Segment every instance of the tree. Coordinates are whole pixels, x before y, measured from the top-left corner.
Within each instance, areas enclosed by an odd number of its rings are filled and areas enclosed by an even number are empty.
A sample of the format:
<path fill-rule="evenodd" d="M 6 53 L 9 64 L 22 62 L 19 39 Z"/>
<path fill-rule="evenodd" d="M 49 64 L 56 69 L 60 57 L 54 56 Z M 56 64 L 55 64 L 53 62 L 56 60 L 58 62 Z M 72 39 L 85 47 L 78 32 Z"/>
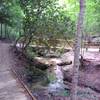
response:
<path fill-rule="evenodd" d="M 18 1 L 20 0 L 0 0 L 0 22 L 2 27 L 0 28 L 2 28 L 1 31 L 1 35 L 3 35 L 4 37 L 4 30 L 5 30 L 5 38 L 7 35 L 7 39 L 9 35 L 13 35 L 17 36 L 16 32 L 17 34 L 20 29 L 20 32 L 22 28 L 21 28 L 23 17 L 23 13 Z M 7 30 L 8 31 L 9 29 L 10 32 L 8 36 L 8 34 Z M 4 27 L 5 25 L 5 28 Z M 11 32 L 12 31 L 14 32 Z"/>
<path fill-rule="evenodd" d="M 80 60 L 79 62 L 80 55 L 81 41 L 82 32 L 83 28 L 84 13 L 85 11 L 85 0 L 80 0 L 80 9 L 79 16 L 77 24 L 77 29 L 75 38 L 75 42 L 74 57 L 74 63 L 73 70 L 72 83 L 71 98 L 71 100 L 78 100 L 77 95 L 77 91 L 78 87 L 77 89 L 78 83 L 78 78 L 79 72 Z"/>
<path fill-rule="evenodd" d="M 29 1 L 21 0 L 20 0 L 20 4 L 22 9 L 23 9 L 24 15 L 25 15 L 23 23 L 24 37 L 24 44 L 27 46 L 24 46 L 24 49 L 26 49 L 29 44 L 33 41 L 42 41 L 40 42 L 43 46 L 44 45 L 48 47 L 52 44 L 52 45 L 55 43 L 49 43 L 53 40 L 60 38 L 65 38 L 66 34 L 68 34 L 72 36 L 74 31 L 74 20 L 73 22 L 70 18 L 65 12 L 63 8 L 58 6 L 57 1 L 58 0 L 34 0 L 34 2 L 33 4 L 33 0 L 27 0 Z"/>

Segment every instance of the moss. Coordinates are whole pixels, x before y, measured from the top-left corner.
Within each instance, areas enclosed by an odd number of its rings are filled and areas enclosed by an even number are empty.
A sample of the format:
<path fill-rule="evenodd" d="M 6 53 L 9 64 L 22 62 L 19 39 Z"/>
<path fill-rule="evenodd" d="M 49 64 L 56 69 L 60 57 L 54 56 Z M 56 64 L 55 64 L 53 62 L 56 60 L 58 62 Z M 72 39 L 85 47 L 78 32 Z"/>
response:
<path fill-rule="evenodd" d="M 32 47 L 28 47 L 26 52 L 28 57 L 31 58 L 33 58 L 37 55 L 35 54 L 37 53 L 33 52 Z"/>
<path fill-rule="evenodd" d="M 54 82 L 52 81 L 56 80 L 56 77 L 54 73 L 48 73 L 48 78 L 50 82 Z"/>
<path fill-rule="evenodd" d="M 62 92 L 61 91 L 60 95 L 65 97 L 68 96 L 66 97 L 70 96 L 70 91 L 67 90 Z"/>
<path fill-rule="evenodd" d="M 47 73 L 46 72 L 34 67 L 35 66 L 28 66 L 30 67 L 26 67 L 26 74 L 27 80 L 30 84 L 40 82 L 41 85 L 45 85 L 49 83 L 48 76 L 47 78 Z"/>

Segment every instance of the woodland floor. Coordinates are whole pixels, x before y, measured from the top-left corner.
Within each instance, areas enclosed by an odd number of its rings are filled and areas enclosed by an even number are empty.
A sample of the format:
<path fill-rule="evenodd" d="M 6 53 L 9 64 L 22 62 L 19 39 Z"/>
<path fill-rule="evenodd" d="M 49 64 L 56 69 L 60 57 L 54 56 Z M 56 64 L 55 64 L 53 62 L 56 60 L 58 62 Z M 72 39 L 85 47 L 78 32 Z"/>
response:
<path fill-rule="evenodd" d="M 17 80 L 11 70 L 11 67 L 13 67 L 14 63 L 13 59 L 10 54 L 9 51 L 9 49 L 10 45 L 6 43 L 4 43 L 0 41 L 0 100 L 30 100 L 24 89 L 23 89 L 21 85 L 18 81 L 18 78 Z"/>
<path fill-rule="evenodd" d="M 10 45 L 8 43 L 4 43 L 0 41 L 0 100 L 30 100 L 30 99 L 21 85 L 15 77 L 11 71 L 11 68 L 16 68 L 18 71 L 19 72 L 23 71 L 23 67 L 27 65 L 27 63 L 23 62 L 22 58 L 20 59 L 21 58 L 16 59 L 17 57 L 15 54 L 13 57 L 13 54 L 11 50 L 10 49 Z M 81 79 L 82 79 L 83 84 L 84 82 L 88 84 L 88 85 L 97 86 L 96 88 L 100 88 L 100 54 L 97 49 L 89 49 L 89 50 L 87 53 L 85 50 L 84 55 L 85 60 L 86 58 L 87 64 L 86 62 L 87 66 L 86 69 L 82 71 L 84 74 Z M 82 86 L 83 87 L 79 87 L 79 99 L 77 100 L 100 100 L 100 93 L 94 91 L 89 88 L 85 88 Z M 69 59 L 73 60 L 73 53 L 71 52 L 67 53 L 65 53 L 62 58 L 62 60 Z M 55 97 L 51 99 L 49 100 L 70 100 L 69 97 Z M 41 98 L 38 100 L 46 100 L 48 99 Z M 43 92 L 43 90 L 41 93 L 42 96 Z M 73 65 L 72 63 L 71 67 Z M 85 78 L 84 76 L 85 74 Z M 97 65 L 99 66 L 96 66 Z"/>

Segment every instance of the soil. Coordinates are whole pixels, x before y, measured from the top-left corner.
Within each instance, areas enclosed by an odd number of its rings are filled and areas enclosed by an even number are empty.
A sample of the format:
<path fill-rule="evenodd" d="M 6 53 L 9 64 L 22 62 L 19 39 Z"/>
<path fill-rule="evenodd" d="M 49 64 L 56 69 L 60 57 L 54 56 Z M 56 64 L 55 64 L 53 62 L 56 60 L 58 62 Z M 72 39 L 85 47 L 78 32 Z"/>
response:
<path fill-rule="evenodd" d="M 31 100 L 29 96 L 28 95 L 25 90 L 20 83 L 16 78 L 12 72 L 11 69 L 15 66 L 15 62 L 13 56 L 10 55 L 11 51 L 10 48 L 10 44 L 6 43 L 0 41 L 0 100 Z"/>
<path fill-rule="evenodd" d="M 80 80 L 79 80 L 81 85 L 79 87 L 78 91 L 78 95 L 79 99 L 77 100 L 100 100 L 100 92 L 95 90 L 100 88 L 100 53 L 97 51 L 95 51 L 91 50 L 93 51 L 84 52 L 84 59 L 86 60 L 85 63 L 86 67 L 84 68 L 80 71 L 80 76 L 81 74 Z M 27 84 L 28 84 L 26 80 L 25 74 L 24 70 L 25 72 L 25 66 L 28 66 L 29 65 L 28 61 L 24 58 L 25 57 L 19 54 L 21 53 L 16 53 L 13 48 L 12 50 L 11 48 L 10 53 L 11 53 L 10 57 L 13 57 L 10 59 L 12 59 L 10 63 L 7 63 L 8 67 L 13 65 L 10 64 L 13 62 L 14 67 L 18 73 L 18 74 L 20 73 L 24 82 Z M 67 72 L 65 73 L 70 72 L 71 74 L 71 70 L 73 66 L 73 54 L 72 52 L 68 52 L 63 55 L 62 56 L 61 60 L 60 60 L 56 58 L 52 61 L 58 62 L 65 61 L 72 61 L 72 64 L 70 65 L 63 66 L 63 69 Z M 49 99 L 48 95 L 48 91 L 45 89 L 46 90 L 41 90 L 41 89 L 37 92 L 39 93 L 38 97 L 36 93 L 35 94 L 38 99 L 36 100 L 47 100 Z M 60 96 L 53 96 L 49 97 L 52 98 L 49 100 L 70 100 L 70 97 Z M 5 51 L 5 54 L 8 55 L 9 53 L 8 51 Z M 9 59 L 9 55 L 8 57 L 7 55 L 7 59 Z M 4 66 L 3 71 L 5 68 Z M 93 89 L 91 87 L 92 85 Z M 2 48 L 4 48 L 3 46 Z M 2 52 L 1 50 L 0 52 Z M 93 87 L 94 86 L 96 87 Z"/>
<path fill-rule="evenodd" d="M 79 73 L 79 86 L 82 87 L 91 89 L 89 91 L 90 95 L 92 90 L 93 92 L 94 90 L 95 95 L 93 96 L 99 95 L 98 99 L 96 100 L 100 100 L 100 54 L 99 49 L 94 48 L 90 48 L 87 52 L 84 50 L 83 57 L 84 58 L 83 61 L 83 65 L 82 67 L 80 66 L 81 67 Z M 63 80 L 71 82 L 72 78 L 72 72 L 73 64 L 69 66 L 63 66 L 64 72 L 64 77 L 65 79 Z M 67 53 L 62 56 L 66 57 L 66 59 L 68 59 L 72 60 L 73 63 L 73 55 L 75 55 L 71 52 L 69 52 L 69 57 Z M 93 100 L 95 100 L 94 98 Z"/>

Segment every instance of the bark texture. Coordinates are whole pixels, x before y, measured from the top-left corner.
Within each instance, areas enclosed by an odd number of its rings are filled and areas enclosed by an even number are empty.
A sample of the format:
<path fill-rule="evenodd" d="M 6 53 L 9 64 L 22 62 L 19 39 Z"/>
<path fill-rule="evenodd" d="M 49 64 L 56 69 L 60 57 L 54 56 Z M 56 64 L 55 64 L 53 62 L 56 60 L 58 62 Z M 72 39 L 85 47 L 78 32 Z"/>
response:
<path fill-rule="evenodd" d="M 78 78 L 79 74 L 78 76 L 79 72 L 78 73 L 80 63 L 79 60 L 80 55 L 81 41 L 83 26 L 84 15 L 85 9 L 85 0 L 80 0 L 79 4 L 80 2 L 80 8 L 79 17 L 77 23 L 77 27 L 75 39 L 74 55 L 74 59 L 73 74 L 72 82 L 73 86 L 72 84 L 71 95 L 71 100 L 78 100 L 77 93 Z"/>

